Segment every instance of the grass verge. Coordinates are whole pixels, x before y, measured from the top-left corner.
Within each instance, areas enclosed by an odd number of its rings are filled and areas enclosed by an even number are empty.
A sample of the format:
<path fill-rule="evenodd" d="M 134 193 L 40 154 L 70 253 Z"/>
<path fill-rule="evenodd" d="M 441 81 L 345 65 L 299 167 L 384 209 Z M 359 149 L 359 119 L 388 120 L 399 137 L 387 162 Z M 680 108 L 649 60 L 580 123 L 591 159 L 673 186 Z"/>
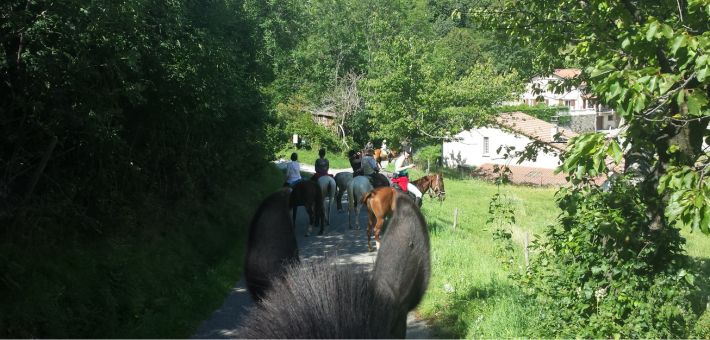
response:
<path fill-rule="evenodd" d="M 493 227 L 485 224 L 489 217 L 488 210 L 490 200 L 499 188 L 482 180 L 450 178 L 455 175 L 449 172 L 449 177 L 444 173 L 447 196 L 443 203 L 424 201 L 423 210 L 430 228 L 432 257 L 432 275 L 428 291 L 419 307 L 419 312 L 436 327 L 440 336 L 446 338 L 509 338 L 530 337 L 535 327 L 535 306 L 524 298 L 517 285 L 509 276 L 513 271 L 521 272 L 524 267 L 523 244 L 524 232 L 539 234 L 545 226 L 554 221 L 558 212 L 552 199 L 556 188 L 508 187 L 501 189 L 515 205 L 517 222 L 515 226 L 510 227 L 514 246 L 512 251 L 503 249 L 492 239 Z M 452 230 L 455 209 L 458 208 L 456 231 Z M 411 171 L 411 178 L 415 179 L 424 174 L 419 171 Z"/>

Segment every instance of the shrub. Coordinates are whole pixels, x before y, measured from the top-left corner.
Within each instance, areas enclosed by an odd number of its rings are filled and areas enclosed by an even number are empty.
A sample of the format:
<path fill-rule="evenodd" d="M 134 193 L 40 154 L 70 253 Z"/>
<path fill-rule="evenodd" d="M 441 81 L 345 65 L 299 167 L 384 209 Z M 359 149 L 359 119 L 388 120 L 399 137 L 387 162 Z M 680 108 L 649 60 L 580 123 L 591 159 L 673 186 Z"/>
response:
<path fill-rule="evenodd" d="M 690 297 L 694 289 L 694 280 L 690 261 L 682 248 L 685 242 L 676 229 L 670 227 L 659 230 L 650 230 L 639 190 L 622 179 L 615 182 L 607 193 L 596 187 L 562 188 L 558 193 L 557 204 L 563 211 L 556 224 L 546 228 L 544 243 L 533 242 L 539 253 L 531 264 L 529 272 L 520 280 L 542 304 L 541 321 L 542 337 L 589 338 L 657 338 L 688 337 L 695 316 L 691 310 Z"/>
<path fill-rule="evenodd" d="M 427 160 L 430 162 L 431 166 L 436 166 L 438 163 L 442 155 L 442 149 L 441 145 L 431 145 L 420 148 L 413 156 L 414 162 L 420 166 L 425 168 Z"/>

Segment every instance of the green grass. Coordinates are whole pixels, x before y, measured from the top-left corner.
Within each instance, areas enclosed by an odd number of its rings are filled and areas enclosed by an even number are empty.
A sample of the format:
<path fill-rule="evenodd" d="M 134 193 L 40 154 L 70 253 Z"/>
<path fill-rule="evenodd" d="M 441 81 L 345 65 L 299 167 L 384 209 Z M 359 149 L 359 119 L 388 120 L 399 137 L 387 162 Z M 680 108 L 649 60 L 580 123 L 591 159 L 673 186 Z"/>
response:
<path fill-rule="evenodd" d="M 523 295 L 516 281 L 510 278 L 511 274 L 522 273 L 525 266 L 523 251 L 524 232 L 528 232 L 531 241 L 543 232 L 544 228 L 554 222 L 559 212 L 554 201 L 555 188 L 513 186 L 501 187 L 501 193 L 506 195 L 515 208 L 517 221 L 515 225 L 505 227 L 511 231 L 514 249 L 511 253 L 502 249 L 503 241 L 493 240 L 492 235 L 496 227 L 487 224 L 489 202 L 499 188 L 490 182 L 472 178 L 451 169 L 431 169 L 432 173 L 444 172 L 447 199 L 442 203 L 424 198 L 423 211 L 430 229 L 432 257 L 432 274 L 429 287 L 418 311 L 435 329 L 439 338 L 525 338 L 545 336 L 537 326 L 537 316 L 540 312 L 538 304 Z M 704 309 L 710 290 L 710 237 L 699 233 L 691 234 L 684 229 L 680 234 L 686 238 L 688 254 L 696 260 L 701 272 L 696 282 L 700 289 L 697 301 L 693 301 L 695 309 Z M 696 327 L 698 334 L 708 334 L 710 327 L 710 316 L 706 313 Z M 425 174 L 419 169 L 409 170 L 411 179 L 417 179 Z M 452 229 L 455 208 L 458 212 L 456 230 Z M 393 171 L 393 163 L 387 169 Z"/>
<path fill-rule="evenodd" d="M 277 153 L 276 158 L 282 158 L 290 161 L 290 155 L 295 151 L 298 155 L 298 161 L 303 164 L 315 165 L 315 161 L 319 158 L 318 154 L 318 150 L 308 150 L 304 148 L 298 149 L 300 150 L 286 149 Z M 330 169 L 347 169 L 352 168 L 346 155 L 344 155 L 339 152 L 331 152 L 327 150 L 325 158 L 329 159 Z"/>
<path fill-rule="evenodd" d="M 187 200 L 176 204 L 175 210 L 154 212 L 139 217 L 144 230 L 127 235 L 97 236 L 93 239 L 67 236 L 65 242 L 41 248 L 26 247 L 16 244 L 0 243 L 0 336 L 19 338 L 39 337 L 50 338 L 189 338 L 201 322 L 220 306 L 232 286 L 240 279 L 247 227 L 253 213 L 263 198 L 282 184 L 284 173 L 272 165 L 260 173 L 260 179 L 239 180 L 208 198 Z"/>
<path fill-rule="evenodd" d="M 558 212 L 552 199 L 556 188 L 508 187 L 501 189 L 512 201 L 516 209 L 517 224 L 509 228 L 512 232 L 515 249 L 512 253 L 501 252 L 492 238 L 492 226 L 484 224 L 489 218 L 488 210 L 490 199 L 498 191 L 497 187 L 488 182 L 475 179 L 461 179 L 454 171 L 444 170 L 446 200 L 442 203 L 425 199 L 423 210 L 430 228 L 432 256 L 432 275 L 428 291 L 418 311 L 437 328 L 440 337 L 510 338 L 530 337 L 535 327 L 535 306 L 523 297 L 516 284 L 509 276 L 512 272 L 521 272 L 524 266 L 523 245 L 524 232 L 529 232 L 530 236 L 541 233 L 544 227 L 554 221 Z M 412 170 L 409 178 L 416 179 L 423 175 L 422 171 Z M 452 230 L 455 208 L 458 208 L 456 231 Z"/>

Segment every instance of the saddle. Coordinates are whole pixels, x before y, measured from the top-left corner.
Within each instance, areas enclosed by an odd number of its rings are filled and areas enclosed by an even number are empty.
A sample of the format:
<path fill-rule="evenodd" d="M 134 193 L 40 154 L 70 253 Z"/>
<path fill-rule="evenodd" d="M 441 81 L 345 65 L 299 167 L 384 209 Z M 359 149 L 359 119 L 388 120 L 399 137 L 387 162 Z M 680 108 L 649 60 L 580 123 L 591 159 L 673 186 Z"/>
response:
<path fill-rule="evenodd" d="M 410 197 L 413 201 L 416 201 L 416 196 L 410 191 L 406 192 L 395 182 L 393 182 L 392 187 L 396 190 L 398 194 L 405 194 Z"/>

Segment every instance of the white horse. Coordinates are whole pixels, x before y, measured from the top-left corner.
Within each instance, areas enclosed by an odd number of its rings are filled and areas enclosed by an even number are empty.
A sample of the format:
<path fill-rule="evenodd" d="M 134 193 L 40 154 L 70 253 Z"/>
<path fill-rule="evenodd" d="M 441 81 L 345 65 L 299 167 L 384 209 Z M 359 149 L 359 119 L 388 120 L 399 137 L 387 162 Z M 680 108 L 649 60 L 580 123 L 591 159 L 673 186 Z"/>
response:
<path fill-rule="evenodd" d="M 353 174 L 349 172 L 342 172 L 335 175 L 335 179 L 337 188 L 336 192 L 335 197 L 337 203 L 336 207 L 339 212 L 344 212 L 342 205 L 342 198 L 343 194 L 347 191 L 347 186 L 349 182 L 353 179 Z"/>
<path fill-rule="evenodd" d="M 368 178 L 364 176 L 359 176 L 354 178 L 347 184 L 348 200 L 349 209 L 348 212 L 348 218 L 349 228 L 352 229 L 352 226 L 350 216 L 352 212 L 360 197 L 370 190 L 373 190 L 373 187 Z M 357 217 L 360 211 L 361 205 L 357 206 L 355 221 L 356 221 L 357 230 L 360 230 L 359 222 Z"/>
<path fill-rule="evenodd" d="M 329 221 L 332 204 L 336 190 L 336 181 L 332 177 L 328 176 L 321 176 L 318 180 L 318 184 L 322 190 L 323 194 L 323 211 L 325 211 L 325 224 L 330 225 Z M 325 197 L 329 197 L 328 207 L 327 211 L 325 208 Z"/>

